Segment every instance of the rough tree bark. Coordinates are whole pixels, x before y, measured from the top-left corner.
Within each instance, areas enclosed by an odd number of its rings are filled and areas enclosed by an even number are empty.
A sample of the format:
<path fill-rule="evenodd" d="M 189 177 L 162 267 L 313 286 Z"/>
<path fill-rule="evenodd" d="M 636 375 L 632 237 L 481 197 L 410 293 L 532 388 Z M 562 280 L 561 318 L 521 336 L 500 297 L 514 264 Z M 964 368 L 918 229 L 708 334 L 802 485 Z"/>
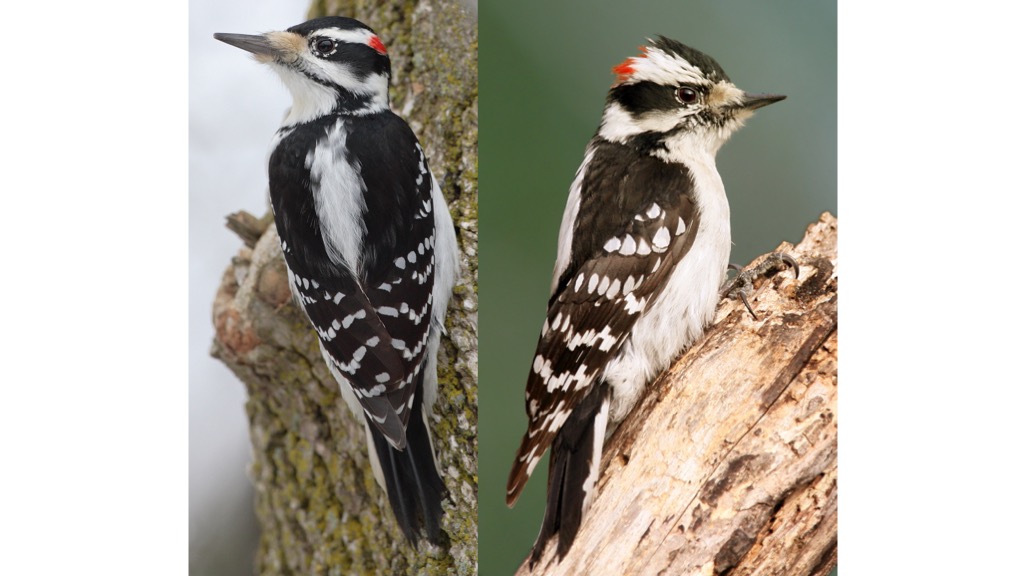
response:
<path fill-rule="evenodd" d="M 532 574 L 550 575 L 649 574 L 826 576 L 837 563 L 837 337 L 838 257 L 836 247 L 837 220 L 826 212 L 796 247 L 784 243 L 778 250 L 791 253 L 800 263 L 800 278 L 794 281 L 792 272 L 779 273 L 759 287 L 751 303 L 760 320 L 754 320 L 739 301 L 724 300 L 708 333 L 653 384 L 638 408 L 620 426 L 606 448 L 598 494 L 571 550 L 560 563 L 554 563 L 552 546 Z M 525 564 L 518 573 L 530 573 Z"/>
<path fill-rule="evenodd" d="M 253 458 L 250 474 L 256 493 L 255 509 L 263 530 L 255 565 L 258 574 L 476 574 L 477 564 L 477 263 L 477 115 L 476 20 L 459 2 L 444 0 L 364 2 L 320 0 L 311 7 L 310 17 L 332 14 L 352 16 L 370 25 L 387 44 L 393 65 L 392 105 L 413 127 L 450 205 L 462 254 L 462 270 L 450 305 L 439 365 L 439 397 L 431 424 L 441 475 L 450 493 L 442 525 L 449 542 L 439 549 L 423 543 L 415 550 L 406 542 L 394 520 L 383 491 L 375 484 L 364 444 L 364 430 L 356 424 L 321 358 L 315 336 L 302 312 L 292 303 L 276 232 L 269 220 L 236 214 L 231 225 L 247 243 L 225 273 L 214 304 L 215 341 L 211 353 L 225 363 L 246 385 Z"/>

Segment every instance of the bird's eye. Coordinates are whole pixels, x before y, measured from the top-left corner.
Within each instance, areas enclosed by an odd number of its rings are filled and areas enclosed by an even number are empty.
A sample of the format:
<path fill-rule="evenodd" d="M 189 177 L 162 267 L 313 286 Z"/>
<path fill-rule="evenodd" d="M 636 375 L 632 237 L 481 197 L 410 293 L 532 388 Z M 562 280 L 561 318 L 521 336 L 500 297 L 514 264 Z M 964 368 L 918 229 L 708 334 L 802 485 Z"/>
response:
<path fill-rule="evenodd" d="M 334 52 L 335 44 L 333 40 L 327 39 L 322 38 L 314 42 L 314 47 L 315 51 L 322 55 L 328 55 Z"/>
<path fill-rule="evenodd" d="M 677 89 L 676 94 L 678 101 L 684 104 L 694 104 L 698 99 L 698 92 L 693 88 L 686 86 L 682 86 Z"/>

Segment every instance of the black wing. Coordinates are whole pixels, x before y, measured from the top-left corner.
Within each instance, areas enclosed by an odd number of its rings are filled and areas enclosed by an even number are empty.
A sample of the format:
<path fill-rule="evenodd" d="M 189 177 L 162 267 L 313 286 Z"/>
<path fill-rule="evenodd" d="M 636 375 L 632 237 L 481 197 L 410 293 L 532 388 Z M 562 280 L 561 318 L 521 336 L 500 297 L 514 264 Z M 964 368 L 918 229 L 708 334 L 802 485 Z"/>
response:
<path fill-rule="evenodd" d="M 608 362 L 628 338 L 632 326 L 664 286 L 675 267 L 687 253 L 698 231 L 699 217 L 691 196 L 692 184 L 687 168 L 633 153 L 621 145 L 598 141 L 591 161 L 584 171 L 578 216 L 573 232 L 571 257 L 552 296 L 528 380 L 526 402 L 529 423 L 508 481 L 507 502 L 514 503 L 534 468 L 574 408 L 578 405 Z"/>
<path fill-rule="evenodd" d="M 328 117 L 288 133 L 272 154 L 270 165 L 271 198 L 287 265 L 293 277 L 293 288 L 319 336 L 325 357 L 339 375 L 347 379 L 370 421 L 395 446 L 403 449 L 417 375 L 421 372 L 430 325 L 434 271 L 434 223 L 431 196 L 432 179 L 415 136 L 402 120 L 388 112 L 360 118 Z M 337 160 L 355 168 L 364 188 L 358 261 L 353 267 L 330 256 L 310 189 L 320 185 L 310 173 L 306 155 L 312 142 L 324 139 L 337 122 L 343 122 L 346 143 Z"/>

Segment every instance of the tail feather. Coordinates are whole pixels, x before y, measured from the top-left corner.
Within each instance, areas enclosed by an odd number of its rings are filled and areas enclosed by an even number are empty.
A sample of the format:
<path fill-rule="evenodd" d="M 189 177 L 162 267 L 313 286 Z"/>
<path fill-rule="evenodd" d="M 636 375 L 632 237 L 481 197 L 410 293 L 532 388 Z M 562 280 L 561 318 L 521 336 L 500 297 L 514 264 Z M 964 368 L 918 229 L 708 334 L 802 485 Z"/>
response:
<path fill-rule="evenodd" d="M 610 399 L 607 386 L 599 385 L 578 405 L 557 435 L 552 445 L 550 458 L 546 509 L 540 532 L 531 553 L 530 564 L 531 570 L 540 559 L 549 541 L 557 534 L 558 538 L 557 552 L 559 560 L 565 557 L 573 542 L 594 495 L 599 472 Z"/>
<path fill-rule="evenodd" d="M 395 449 L 381 432 L 374 427 L 369 427 L 373 445 L 376 451 L 391 508 L 402 531 L 408 540 L 415 546 L 420 537 L 421 529 L 425 531 L 428 541 L 434 544 L 441 544 L 442 501 L 447 493 L 444 485 L 438 473 L 422 407 L 423 387 L 418 385 L 406 433 L 407 443 L 403 451 Z"/>

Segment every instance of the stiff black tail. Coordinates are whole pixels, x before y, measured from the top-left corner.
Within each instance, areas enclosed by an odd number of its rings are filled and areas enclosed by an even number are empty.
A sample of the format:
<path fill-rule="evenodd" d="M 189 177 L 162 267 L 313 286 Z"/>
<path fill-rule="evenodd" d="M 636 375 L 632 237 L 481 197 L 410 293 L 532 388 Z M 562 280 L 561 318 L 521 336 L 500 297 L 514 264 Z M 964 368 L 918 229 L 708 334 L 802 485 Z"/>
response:
<path fill-rule="evenodd" d="M 425 530 L 427 539 L 434 544 L 440 544 L 441 534 L 442 501 L 446 494 L 446 489 L 437 471 L 428 432 L 422 411 L 422 400 L 423 392 L 421 372 L 406 432 L 407 444 L 404 450 L 395 450 L 375 427 L 369 426 L 374 447 L 382 470 L 391 507 L 399 525 L 408 540 L 415 546 L 420 536 L 421 527 Z"/>
<path fill-rule="evenodd" d="M 580 527 L 583 516 L 595 491 L 608 415 L 609 399 L 609 388 L 602 383 L 595 386 L 573 411 L 555 438 L 551 448 L 546 509 L 541 529 L 532 551 L 530 562 L 531 570 L 540 559 L 548 541 L 557 533 L 558 537 L 557 551 L 559 559 L 563 558 L 570 548 Z"/>

